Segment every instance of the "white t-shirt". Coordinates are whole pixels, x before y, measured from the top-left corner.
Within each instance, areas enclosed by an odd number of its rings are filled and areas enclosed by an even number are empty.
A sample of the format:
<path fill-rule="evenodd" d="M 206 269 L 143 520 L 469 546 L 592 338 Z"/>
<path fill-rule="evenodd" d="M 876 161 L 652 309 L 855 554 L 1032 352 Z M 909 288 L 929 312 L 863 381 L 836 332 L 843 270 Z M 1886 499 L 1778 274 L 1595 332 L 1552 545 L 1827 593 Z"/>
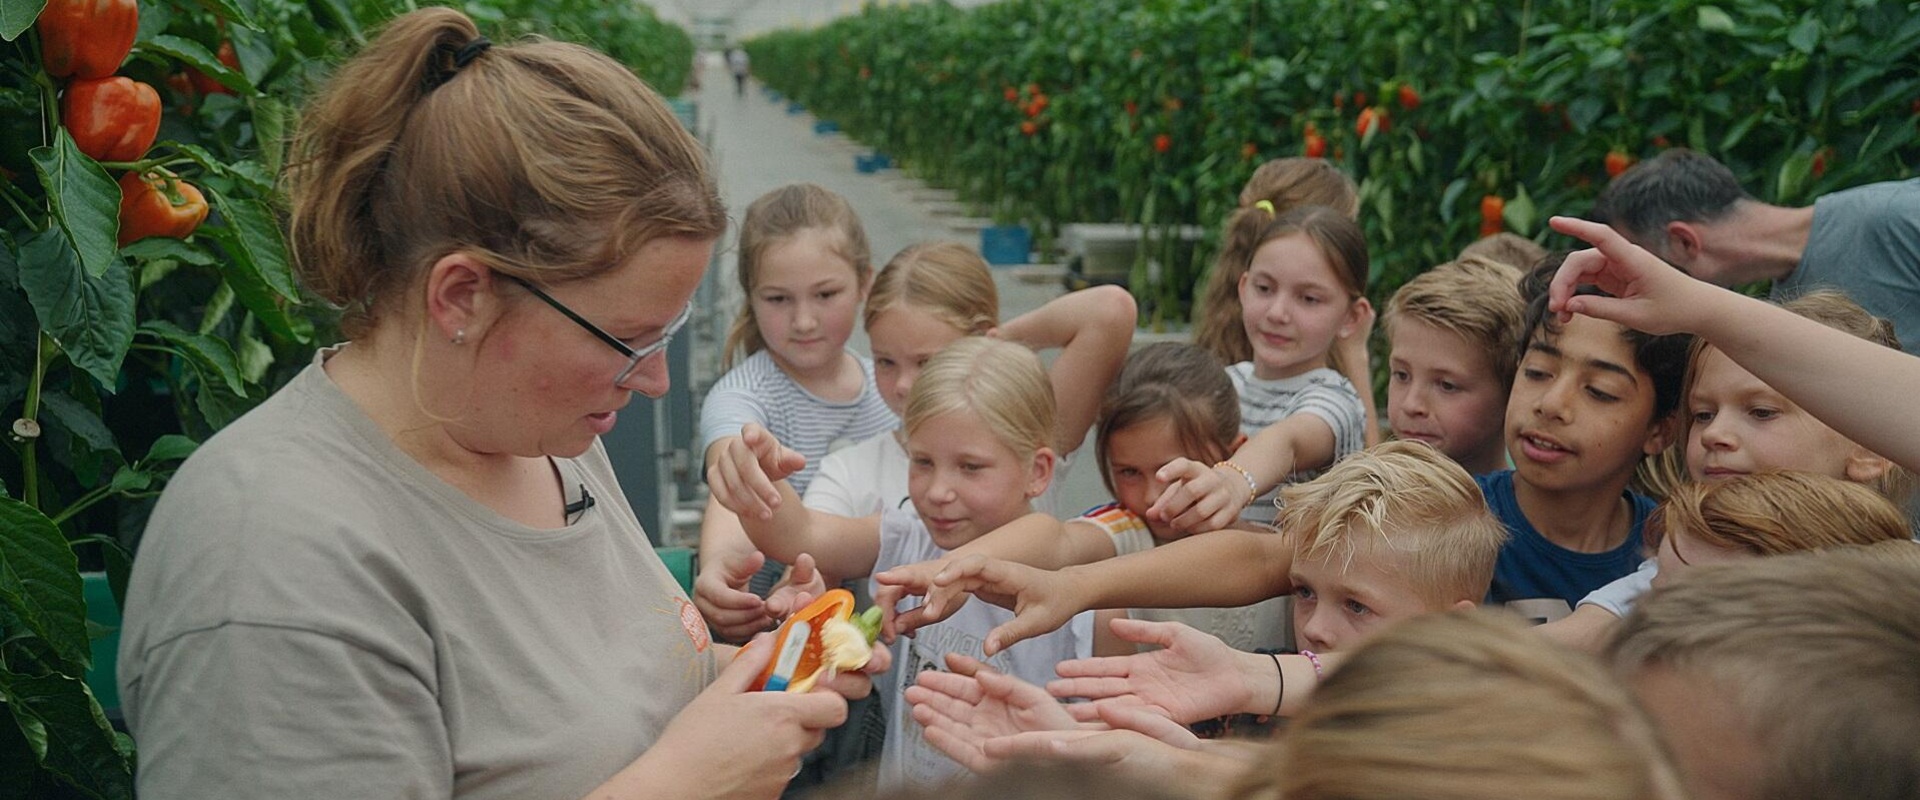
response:
<path fill-rule="evenodd" d="M 1311 414 L 1325 421 L 1335 435 L 1335 462 L 1364 448 L 1365 407 L 1350 381 L 1334 369 L 1320 368 L 1289 378 L 1263 381 L 1255 376 L 1253 362 L 1241 362 L 1225 368 L 1239 395 L 1242 432 L 1251 438 L 1268 427 L 1298 413 Z M 1321 469 L 1296 471 L 1274 488 L 1259 497 L 1242 512 L 1241 519 L 1270 526 L 1277 516 L 1276 500 L 1280 486 L 1311 480 L 1325 470 Z"/>
<path fill-rule="evenodd" d="M 1058 677 L 1054 667 L 1062 661 L 1091 656 L 1093 612 L 1078 614 L 1059 630 L 1022 641 L 987 659 L 981 646 L 990 630 L 1012 619 L 1014 613 L 978 600 L 970 600 L 948 620 L 919 629 L 913 638 L 898 639 L 891 694 L 891 717 L 880 766 L 880 786 L 884 792 L 905 787 L 928 787 L 968 773 L 966 769 L 926 742 L 922 727 L 913 720 L 903 692 L 922 670 L 946 670 L 944 655 L 958 653 L 980 659 L 997 670 L 1040 685 Z M 899 511 L 883 512 L 876 572 L 943 557 L 948 553 L 937 546 L 917 516 Z"/>

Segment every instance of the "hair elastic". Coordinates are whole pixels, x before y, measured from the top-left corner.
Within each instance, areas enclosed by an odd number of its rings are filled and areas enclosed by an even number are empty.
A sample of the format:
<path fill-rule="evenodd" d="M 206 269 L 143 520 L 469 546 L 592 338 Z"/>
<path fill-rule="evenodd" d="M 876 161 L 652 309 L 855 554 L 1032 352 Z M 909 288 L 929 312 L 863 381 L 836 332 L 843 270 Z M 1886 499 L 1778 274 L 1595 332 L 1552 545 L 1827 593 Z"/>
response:
<path fill-rule="evenodd" d="M 1253 207 L 1266 211 L 1270 217 L 1278 216 L 1274 204 L 1269 200 L 1263 199 L 1253 204 Z"/>
<path fill-rule="evenodd" d="M 491 48 L 491 41 L 484 36 L 477 36 L 462 46 L 454 53 L 453 62 L 456 70 L 465 67 L 482 53 Z"/>
<path fill-rule="evenodd" d="M 456 49 L 444 44 L 436 48 L 434 62 L 436 66 L 442 63 L 439 59 L 443 57 L 450 57 L 451 67 L 444 69 L 435 69 L 425 80 L 425 91 L 431 91 L 446 83 L 484 52 L 491 48 L 491 42 L 484 36 L 477 36 Z"/>
<path fill-rule="evenodd" d="M 1279 684 L 1276 697 L 1276 703 L 1273 711 L 1270 716 L 1279 716 L 1285 694 L 1284 687 L 1284 673 L 1278 653 L 1269 653 L 1276 667 L 1276 673 L 1279 679 Z"/>

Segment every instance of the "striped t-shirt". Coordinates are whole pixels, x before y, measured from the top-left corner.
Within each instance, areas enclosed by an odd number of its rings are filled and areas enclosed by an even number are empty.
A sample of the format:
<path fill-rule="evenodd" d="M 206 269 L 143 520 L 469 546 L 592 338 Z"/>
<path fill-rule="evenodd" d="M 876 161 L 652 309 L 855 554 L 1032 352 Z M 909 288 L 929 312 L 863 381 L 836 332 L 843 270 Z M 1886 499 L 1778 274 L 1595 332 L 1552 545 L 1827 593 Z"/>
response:
<path fill-rule="evenodd" d="M 1320 368 L 1290 378 L 1263 380 L 1255 377 L 1253 362 L 1236 363 L 1226 368 L 1239 396 L 1242 432 L 1251 438 L 1268 427 L 1297 413 L 1309 413 L 1324 420 L 1333 432 L 1335 440 L 1334 462 L 1364 448 L 1365 407 L 1350 381 L 1334 369 Z M 1244 520 L 1271 526 L 1277 515 L 1276 499 L 1279 490 L 1277 486 L 1247 506 L 1240 516 Z M 1291 473 L 1281 485 L 1311 480 L 1325 470 L 1321 468 Z"/>
<path fill-rule="evenodd" d="M 894 429 L 900 422 L 885 404 L 876 387 L 871 359 L 856 356 L 865 378 L 861 393 L 850 402 L 830 402 L 812 394 L 779 368 L 765 349 L 750 356 L 721 377 L 706 395 L 699 415 L 703 454 L 716 440 L 739 434 L 746 423 L 758 423 L 766 427 L 782 444 L 806 457 L 805 466 L 787 479 L 797 494 L 804 495 L 823 458 L 833 450 Z"/>

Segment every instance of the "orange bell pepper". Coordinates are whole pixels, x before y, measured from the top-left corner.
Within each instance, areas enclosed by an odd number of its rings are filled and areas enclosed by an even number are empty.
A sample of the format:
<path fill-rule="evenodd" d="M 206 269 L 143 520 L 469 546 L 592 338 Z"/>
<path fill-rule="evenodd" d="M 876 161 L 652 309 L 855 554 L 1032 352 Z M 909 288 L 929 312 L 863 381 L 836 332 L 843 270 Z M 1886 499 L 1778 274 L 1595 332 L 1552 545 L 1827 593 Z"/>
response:
<path fill-rule="evenodd" d="M 155 168 L 142 173 L 128 172 L 119 179 L 122 198 L 120 203 L 118 244 L 122 246 L 149 236 L 184 238 L 193 233 L 209 214 L 208 203 L 198 189 L 163 169 Z"/>
<path fill-rule="evenodd" d="M 855 601 L 851 592 L 836 588 L 829 591 L 787 619 L 776 632 L 774 657 L 753 685 L 754 690 L 800 692 L 809 691 L 817 682 L 841 671 L 861 669 L 871 655 L 871 644 L 878 634 L 879 608 L 871 608 L 857 620 L 853 616 Z"/>

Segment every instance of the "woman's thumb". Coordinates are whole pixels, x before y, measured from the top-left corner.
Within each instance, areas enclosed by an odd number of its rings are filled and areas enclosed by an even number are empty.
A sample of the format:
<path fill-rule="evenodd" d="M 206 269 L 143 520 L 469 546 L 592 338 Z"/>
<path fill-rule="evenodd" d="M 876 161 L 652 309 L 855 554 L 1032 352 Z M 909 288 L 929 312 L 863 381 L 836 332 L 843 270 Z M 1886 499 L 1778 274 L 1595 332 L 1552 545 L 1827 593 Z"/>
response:
<path fill-rule="evenodd" d="M 710 689 L 731 693 L 743 693 L 751 690 L 754 683 L 774 657 L 774 635 L 770 633 L 761 633 L 740 649 L 732 660 L 711 685 Z"/>

